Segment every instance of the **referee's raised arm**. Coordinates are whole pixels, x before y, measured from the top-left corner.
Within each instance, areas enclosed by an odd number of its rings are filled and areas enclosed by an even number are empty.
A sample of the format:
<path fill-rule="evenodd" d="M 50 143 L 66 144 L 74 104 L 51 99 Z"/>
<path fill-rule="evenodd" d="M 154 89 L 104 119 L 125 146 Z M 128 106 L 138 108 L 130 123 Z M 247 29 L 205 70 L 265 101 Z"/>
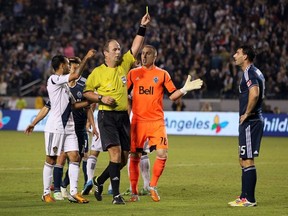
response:
<path fill-rule="evenodd" d="M 135 59 L 142 46 L 144 41 L 146 30 L 146 28 L 150 21 L 150 17 L 149 13 L 147 13 L 142 17 L 141 21 L 137 34 L 134 39 L 131 47 L 131 51 Z"/>

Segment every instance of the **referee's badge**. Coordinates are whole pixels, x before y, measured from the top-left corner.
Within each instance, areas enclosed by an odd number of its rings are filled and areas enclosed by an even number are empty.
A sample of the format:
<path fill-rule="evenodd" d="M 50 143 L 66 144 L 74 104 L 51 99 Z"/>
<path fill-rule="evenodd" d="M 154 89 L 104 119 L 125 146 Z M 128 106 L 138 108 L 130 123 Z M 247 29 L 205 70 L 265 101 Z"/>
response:
<path fill-rule="evenodd" d="M 122 76 L 121 79 L 123 84 L 124 84 L 128 81 L 127 80 L 126 76 Z"/>
<path fill-rule="evenodd" d="M 155 83 L 158 83 L 159 79 L 158 77 L 154 77 L 153 80 Z"/>

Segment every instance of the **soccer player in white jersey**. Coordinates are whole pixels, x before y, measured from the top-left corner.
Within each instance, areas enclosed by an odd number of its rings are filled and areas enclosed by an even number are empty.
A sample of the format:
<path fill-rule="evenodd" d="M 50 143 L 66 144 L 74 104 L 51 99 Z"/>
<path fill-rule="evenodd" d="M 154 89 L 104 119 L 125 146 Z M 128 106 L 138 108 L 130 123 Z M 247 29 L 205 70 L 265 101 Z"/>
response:
<path fill-rule="evenodd" d="M 52 202 L 56 201 L 50 196 L 50 186 L 52 179 L 53 168 L 56 162 L 57 158 L 60 154 L 62 150 L 66 153 L 70 161 L 69 166 L 70 190 L 70 195 L 68 198 L 71 202 L 84 203 L 88 203 L 89 201 L 81 196 L 78 192 L 77 185 L 79 174 L 79 158 L 80 160 L 77 138 L 75 132 L 73 116 L 71 111 L 72 109 L 72 102 L 70 96 L 70 91 L 68 86 L 68 82 L 78 79 L 81 75 L 79 71 L 70 74 L 70 67 L 68 58 L 62 55 L 57 55 L 52 58 L 52 66 L 55 72 L 55 73 L 50 76 L 47 82 L 47 89 L 51 106 L 50 113 L 45 128 L 45 139 L 46 159 L 43 170 L 43 179 L 44 193 L 41 199 L 46 202 Z"/>

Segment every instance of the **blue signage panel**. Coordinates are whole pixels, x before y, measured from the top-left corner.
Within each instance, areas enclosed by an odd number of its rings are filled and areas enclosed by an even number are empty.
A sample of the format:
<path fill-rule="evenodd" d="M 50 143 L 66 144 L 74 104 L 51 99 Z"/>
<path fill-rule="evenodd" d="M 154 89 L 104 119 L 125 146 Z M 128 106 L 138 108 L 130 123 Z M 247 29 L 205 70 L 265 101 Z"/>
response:
<path fill-rule="evenodd" d="M 264 114 L 264 136 L 288 136 L 288 115 L 286 114 L 276 114 L 278 115 L 272 114 Z"/>
<path fill-rule="evenodd" d="M 17 110 L 0 110 L 0 130 L 17 130 L 18 123 L 20 114 L 21 114 L 21 111 Z"/>

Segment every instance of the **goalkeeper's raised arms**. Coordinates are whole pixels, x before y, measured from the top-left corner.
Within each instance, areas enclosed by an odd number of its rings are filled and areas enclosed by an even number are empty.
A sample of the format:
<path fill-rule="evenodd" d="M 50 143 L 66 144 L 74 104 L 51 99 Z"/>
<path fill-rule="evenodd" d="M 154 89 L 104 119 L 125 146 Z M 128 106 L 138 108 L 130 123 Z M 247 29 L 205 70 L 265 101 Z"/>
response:
<path fill-rule="evenodd" d="M 199 79 L 198 79 L 191 81 L 192 77 L 191 79 L 191 75 L 188 75 L 187 79 L 184 85 L 180 90 L 184 95 L 189 91 L 199 89 L 201 88 L 203 84 L 203 80 Z"/>

